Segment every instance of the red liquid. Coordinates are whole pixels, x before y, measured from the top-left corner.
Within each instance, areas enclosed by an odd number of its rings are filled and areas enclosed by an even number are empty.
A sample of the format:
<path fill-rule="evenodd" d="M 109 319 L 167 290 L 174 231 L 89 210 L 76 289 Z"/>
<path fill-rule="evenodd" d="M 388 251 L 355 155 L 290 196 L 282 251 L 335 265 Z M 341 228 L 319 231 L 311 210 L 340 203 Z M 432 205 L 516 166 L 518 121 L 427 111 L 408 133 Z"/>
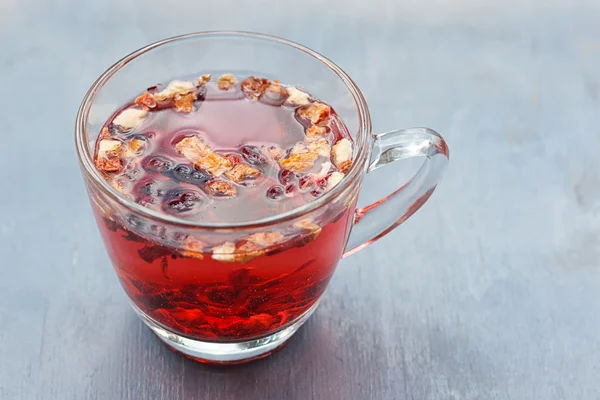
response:
<path fill-rule="evenodd" d="M 337 220 L 326 225 L 319 236 L 307 244 L 303 244 L 303 238 L 299 237 L 296 243 L 289 243 L 280 251 L 274 254 L 258 257 L 246 263 L 225 263 L 211 259 L 208 255 L 202 260 L 177 256 L 174 250 L 146 240 L 101 217 L 97 217 L 101 232 L 124 289 L 138 308 L 156 321 L 172 330 L 199 340 L 219 341 L 246 340 L 267 335 L 278 330 L 302 315 L 317 301 L 324 291 L 341 256 L 349 227 L 351 209 L 347 209 Z"/>
<path fill-rule="evenodd" d="M 131 215 L 121 222 L 95 207 L 98 224 L 109 253 L 122 284 L 132 301 L 145 314 L 170 330 L 195 339 L 210 341 L 240 341 L 266 336 L 292 323 L 315 304 L 325 290 L 344 248 L 355 204 L 349 204 L 346 209 L 340 208 L 325 217 L 324 222 L 314 221 L 321 229 L 316 231 L 283 232 L 285 238 L 260 250 L 260 255 L 225 263 L 211 257 L 211 248 L 204 245 L 190 253 L 167 245 L 178 233 Z M 113 137 L 124 142 L 134 137 L 144 140 L 144 153 L 127 161 L 122 171 L 106 174 L 108 180 L 120 179 L 122 192 L 137 202 L 156 211 L 199 222 L 230 222 L 253 221 L 297 208 L 321 195 L 325 191 L 326 178 L 312 179 L 330 159 L 320 155 L 313 167 L 299 174 L 284 169 L 266 153 L 265 148 L 274 145 L 288 150 L 303 139 L 310 122 L 298 118 L 293 108 L 245 98 L 239 88 L 223 92 L 211 85 L 195 104 L 196 110 L 189 114 L 181 114 L 169 109 L 153 112 L 150 117 L 132 131 L 117 132 Z M 260 177 L 235 183 L 236 197 L 228 198 L 211 196 L 205 185 L 217 179 L 175 150 L 175 144 L 192 134 L 201 137 L 216 153 L 259 170 Z M 344 137 L 349 138 L 346 128 L 332 110 L 325 137 L 331 146 Z M 337 168 L 332 164 L 327 177 Z M 178 243 L 186 243 L 183 234 Z M 281 229 L 275 226 L 268 231 Z"/>

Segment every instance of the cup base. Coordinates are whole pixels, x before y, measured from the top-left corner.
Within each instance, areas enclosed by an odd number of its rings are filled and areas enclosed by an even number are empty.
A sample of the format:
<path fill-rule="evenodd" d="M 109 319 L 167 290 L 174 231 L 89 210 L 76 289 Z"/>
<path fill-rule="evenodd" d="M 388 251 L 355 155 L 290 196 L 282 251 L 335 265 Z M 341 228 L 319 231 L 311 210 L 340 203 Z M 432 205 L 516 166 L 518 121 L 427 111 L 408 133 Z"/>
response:
<path fill-rule="evenodd" d="M 200 363 L 218 365 L 228 365 L 241 364 L 267 357 L 285 346 L 294 333 L 304 324 L 316 309 L 319 304 L 318 300 L 314 305 L 290 325 L 275 333 L 265 337 L 244 342 L 226 343 L 200 341 L 183 336 L 168 330 L 143 313 L 139 308 L 132 303 L 132 307 L 146 325 L 172 350 Z"/>

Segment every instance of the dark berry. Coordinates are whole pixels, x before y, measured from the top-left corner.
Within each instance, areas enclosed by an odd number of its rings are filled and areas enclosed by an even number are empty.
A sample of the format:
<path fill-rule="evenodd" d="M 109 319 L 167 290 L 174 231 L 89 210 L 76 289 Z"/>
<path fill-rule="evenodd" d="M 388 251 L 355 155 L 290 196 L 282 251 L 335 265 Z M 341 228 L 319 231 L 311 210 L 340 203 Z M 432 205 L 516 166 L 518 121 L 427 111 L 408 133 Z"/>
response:
<path fill-rule="evenodd" d="M 250 145 L 245 145 L 240 148 L 240 150 L 243 158 L 249 163 L 255 165 L 261 165 L 266 163 L 266 157 L 263 155 L 258 147 Z"/>
<path fill-rule="evenodd" d="M 179 182 L 184 182 L 193 184 L 198 185 L 202 185 L 210 180 L 210 176 L 202 171 L 196 170 L 188 165 L 180 164 L 166 174 Z"/>
<path fill-rule="evenodd" d="M 168 192 L 162 206 L 163 211 L 175 215 L 192 211 L 199 208 L 199 206 L 203 203 L 202 198 L 198 193 L 179 189 L 180 190 L 173 190 Z"/>
<path fill-rule="evenodd" d="M 294 194 L 296 187 L 294 184 L 290 184 L 285 187 L 285 194 L 289 196 Z"/>
<path fill-rule="evenodd" d="M 279 200 L 284 197 L 285 191 L 284 186 L 276 185 L 271 187 L 267 190 L 267 197 L 270 199 L 275 200 Z"/>
<path fill-rule="evenodd" d="M 210 176 L 207 174 L 201 171 L 197 170 L 193 170 L 191 174 L 190 175 L 190 183 L 201 185 L 205 183 L 209 180 L 210 180 Z"/>
<path fill-rule="evenodd" d="M 169 170 L 169 175 L 179 182 L 187 182 L 190 178 L 191 173 L 193 168 L 187 165 L 180 165 L 182 164 L 178 165 L 170 171 Z"/>
<path fill-rule="evenodd" d="M 293 172 L 284 169 L 279 172 L 279 180 L 281 184 L 286 185 L 292 182 L 295 178 L 295 174 Z"/>
<path fill-rule="evenodd" d="M 172 169 L 174 165 L 173 161 L 161 156 L 152 156 L 145 158 L 142 162 L 142 166 L 146 171 L 158 173 L 164 173 Z"/>

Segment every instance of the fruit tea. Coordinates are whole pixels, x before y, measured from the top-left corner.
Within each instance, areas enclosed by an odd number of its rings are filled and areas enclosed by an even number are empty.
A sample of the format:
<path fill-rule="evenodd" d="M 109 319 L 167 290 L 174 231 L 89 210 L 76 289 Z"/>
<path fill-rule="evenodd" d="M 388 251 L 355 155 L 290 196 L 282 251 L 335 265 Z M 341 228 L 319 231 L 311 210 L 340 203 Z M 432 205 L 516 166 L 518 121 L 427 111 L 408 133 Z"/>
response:
<path fill-rule="evenodd" d="M 97 139 L 94 158 L 96 167 L 110 184 L 124 196 L 146 208 L 200 225 L 208 223 L 234 224 L 259 220 L 299 208 L 316 199 L 339 184 L 352 165 L 353 143 L 346 127 L 331 107 L 299 88 L 264 78 L 224 74 L 215 79 L 206 74 L 192 80 L 176 80 L 152 87 L 115 113 L 104 125 Z M 133 214 L 121 219 L 106 213 L 98 204 L 94 207 L 102 235 L 123 286 L 134 303 L 143 313 L 170 330 L 195 339 L 210 341 L 237 341 L 258 338 L 277 331 L 294 321 L 313 306 L 325 289 L 341 254 L 351 223 L 353 203 L 342 206 L 325 224 L 305 218 L 286 228 L 266 229 L 240 237 L 206 236 L 171 231 L 158 224 L 152 224 Z"/>

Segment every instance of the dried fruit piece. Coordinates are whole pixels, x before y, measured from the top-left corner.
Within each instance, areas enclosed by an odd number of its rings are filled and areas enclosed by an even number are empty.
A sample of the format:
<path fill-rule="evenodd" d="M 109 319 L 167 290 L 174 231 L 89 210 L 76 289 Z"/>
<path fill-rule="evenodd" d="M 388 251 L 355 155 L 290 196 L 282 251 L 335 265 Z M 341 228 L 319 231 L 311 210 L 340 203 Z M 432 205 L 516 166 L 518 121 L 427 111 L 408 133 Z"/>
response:
<path fill-rule="evenodd" d="M 265 250 L 260 246 L 250 241 L 246 241 L 237 247 L 235 254 L 235 261 L 242 263 L 245 263 L 255 258 L 266 254 Z"/>
<path fill-rule="evenodd" d="M 237 193 L 236 188 L 230 183 L 225 181 L 219 180 L 214 180 L 205 185 L 205 189 L 210 195 L 218 197 L 234 197 Z"/>
<path fill-rule="evenodd" d="M 347 173 L 350 169 L 352 165 L 352 161 L 351 160 L 347 160 L 347 161 L 342 162 L 337 166 L 340 171 L 344 173 Z"/>
<path fill-rule="evenodd" d="M 256 244 L 263 247 L 267 247 L 277 243 L 283 239 L 283 235 L 279 232 L 260 232 L 252 234 L 245 238 L 245 240 Z"/>
<path fill-rule="evenodd" d="M 293 172 L 303 172 L 311 168 L 318 157 L 317 153 L 302 153 L 300 154 L 293 154 L 286 158 L 279 161 L 279 164 L 284 168 Z"/>
<path fill-rule="evenodd" d="M 225 173 L 226 176 L 234 182 L 237 183 L 245 179 L 250 178 L 254 178 L 260 175 L 261 171 L 255 168 L 249 166 L 245 164 L 236 164 L 233 169 Z"/>
<path fill-rule="evenodd" d="M 326 190 L 327 191 L 331 190 L 333 188 L 342 180 L 345 175 L 338 171 L 334 171 L 329 177 L 327 181 Z"/>
<path fill-rule="evenodd" d="M 224 90 L 228 90 L 236 85 L 237 81 L 236 77 L 232 74 L 222 74 L 217 80 L 217 85 L 219 89 Z"/>
<path fill-rule="evenodd" d="M 176 112 L 189 113 L 193 112 L 194 108 L 193 104 L 197 97 L 196 93 L 190 92 L 192 93 L 180 94 L 175 94 L 174 99 L 174 106 Z"/>
<path fill-rule="evenodd" d="M 287 102 L 289 105 L 296 106 L 306 105 L 309 104 L 309 94 L 295 87 L 291 86 L 286 89 L 289 96 Z"/>
<path fill-rule="evenodd" d="M 131 108 L 123 110 L 119 115 L 114 118 L 113 123 L 125 129 L 133 128 L 138 124 L 145 118 L 148 112 L 146 109 L 140 109 Z"/>
<path fill-rule="evenodd" d="M 255 258 L 266 254 L 265 248 L 278 243 L 283 240 L 283 235 L 279 232 L 258 232 L 245 238 L 235 251 L 235 260 L 241 263 L 245 263 Z"/>
<path fill-rule="evenodd" d="M 321 233 L 322 229 L 319 225 L 315 224 L 310 218 L 305 218 L 293 224 L 293 226 L 297 229 L 303 230 L 306 231 L 313 233 L 312 234 L 310 239 L 312 240 L 316 239 L 319 235 Z"/>
<path fill-rule="evenodd" d="M 184 244 L 185 246 L 185 250 L 180 250 L 179 252 L 182 256 L 202 260 L 204 257 L 203 251 L 204 245 L 201 241 L 191 238 L 187 238 Z"/>
<path fill-rule="evenodd" d="M 121 170 L 123 166 L 122 161 L 118 156 L 122 146 L 122 142 L 112 139 L 104 139 L 99 142 L 97 156 L 95 162 L 97 169 L 104 172 L 117 172 Z"/>
<path fill-rule="evenodd" d="M 327 133 L 327 129 L 328 128 L 315 125 L 311 125 L 306 131 L 306 138 L 309 139 L 317 139 L 323 136 Z"/>
<path fill-rule="evenodd" d="M 260 98 L 271 84 L 271 82 L 267 79 L 254 77 L 250 77 L 242 82 L 241 87 L 243 92 L 251 99 L 256 99 Z"/>
<path fill-rule="evenodd" d="M 327 157 L 330 157 L 331 147 L 329 143 L 326 139 L 319 139 L 315 141 L 308 144 L 308 151 L 312 153 L 316 153 L 320 156 Z"/>
<path fill-rule="evenodd" d="M 339 170 L 345 173 L 348 171 L 352 164 L 352 157 L 353 153 L 352 148 L 352 144 L 349 139 L 343 138 L 334 145 L 331 150 L 331 156 L 333 162 Z"/>
<path fill-rule="evenodd" d="M 230 160 L 214 152 L 212 152 L 203 158 L 194 162 L 195 166 L 203 169 L 215 176 L 219 176 L 232 168 L 232 164 Z"/>
<path fill-rule="evenodd" d="M 210 75 L 204 75 L 198 78 L 197 83 L 187 81 L 173 80 L 163 90 L 153 94 L 150 92 L 156 87 L 148 89 L 149 91 L 136 98 L 135 103 L 141 106 L 144 110 L 153 109 L 162 109 L 170 107 L 174 107 L 177 112 L 189 113 L 194 111 L 193 102 L 198 99 L 198 88 L 204 85 L 210 79 Z"/>
<path fill-rule="evenodd" d="M 138 156 L 141 154 L 145 145 L 145 141 L 141 139 L 137 138 L 132 138 L 127 144 L 125 148 L 122 152 L 121 155 L 126 158 L 130 158 Z"/>
<path fill-rule="evenodd" d="M 306 143 L 302 142 L 297 142 L 294 146 L 290 151 L 290 155 L 299 154 L 309 153 L 308 147 Z"/>
<path fill-rule="evenodd" d="M 183 139 L 175 145 L 176 150 L 183 155 L 197 167 L 207 170 L 210 173 L 215 176 L 219 176 L 231 169 L 232 163 L 230 160 L 212 151 L 209 146 L 204 143 L 201 139 L 196 136 L 191 136 Z"/>
<path fill-rule="evenodd" d="M 211 78 L 211 74 L 207 74 L 200 76 L 197 80 L 197 86 L 202 86 L 209 82 Z"/>
<path fill-rule="evenodd" d="M 145 93 L 139 96 L 135 99 L 135 103 L 143 108 L 148 109 L 154 108 L 158 105 L 154 97 L 151 93 L 147 92 L 145 92 Z"/>
<path fill-rule="evenodd" d="M 210 147 L 202 141 L 199 137 L 195 136 L 192 136 L 184 138 L 175 145 L 175 149 L 181 154 L 193 163 L 199 162 L 206 156 L 211 153 Z"/>
<path fill-rule="evenodd" d="M 211 257 L 215 260 L 225 262 L 235 262 L 235 255 L 236 247 L 235 243 L 229 241 L 217 246 L 213 247 L 212 251 L 212 255 Z"/>
<path fill-rule="evenodd" d="M 120 157 L 113 156 L 109 158 L 97 158 L 95 164 L 97 169 L 104 172 L 117 172 L 121 170 L 123 166 Z"/>
<path fill-rule="evenodd" d="M 294 223 L 293 226 L 296 228 L 310 231 L 314 231 L 319 230 L 321 229 L 319 225 L 313 223 L 312 219 L 308 218 L 306 218 L 301 220 Z"/>
<path fill-rule="evenodd" d="M 176 94 L 183 95 L 189 93 L 195 92 L 196 88 L 195 84 L 193 82 L 187 81 L 173 80 L 168 84 L 166 88 L 161 91 L 154 94 L 153 96 L 156 101 L 162 101 L 169 100 L 174 98 Z"/>
<path fill-rule="evenodd" d="M 229 160 L 232 164 L 234 166 L 242 162 L 242 160 L 240 156 L 238 154 L 234 153 L 227 153 L 223 155 L 225 156 L 224 157 Z"/>
<path fill-rule="evenodd" d="M 251 235 L 242 240 L 237 246 L 232 242 L 226 242 L 219 246 L 214 247 L 212 253 L 212 258 L 219 261 L 226 262 L 236 262 L 245 263 L 257 257 L 265 254 L 266 252 L 264 248 L 275 244 L 279 242 L 283 239 L 283 235 L 278 232 L 259 232 Z"/>
<path fill-rule="evenodd" d="M 98 146 L 98 150 L 97 154 L 98 158 L 106 158 L 109 156 L 116 156 L 119 150 L 122 145 L 122 142 L 112 139 L 104 139 L 99 142 Z"/>
<path fill-rule="evenodd" d="M 308 143 L 298 141 L 290 151 L 290 157 L 284 160 L 280 161 L 280 164 L 286 168 L 296 172 L 301 172 L 312 167 L 316 159 L 319 156 L 329 157 L 330 151 L 329 143 L 324 139 L 320 139 L 320 140 Z M 306 163 L 306 167 L 302 166 L 298 166 L 294 168 L 289 168 L 281 163 Z"/>
<path fill-rule="evenodd" d="M 322 103 L 310 103 L 310 104 L 300 107 L 297 111 L 299 117 L 310 121 L 314 125 L 326 122 L 329 117 L 331 112 L 331 108 L 327 105 Z"/>

